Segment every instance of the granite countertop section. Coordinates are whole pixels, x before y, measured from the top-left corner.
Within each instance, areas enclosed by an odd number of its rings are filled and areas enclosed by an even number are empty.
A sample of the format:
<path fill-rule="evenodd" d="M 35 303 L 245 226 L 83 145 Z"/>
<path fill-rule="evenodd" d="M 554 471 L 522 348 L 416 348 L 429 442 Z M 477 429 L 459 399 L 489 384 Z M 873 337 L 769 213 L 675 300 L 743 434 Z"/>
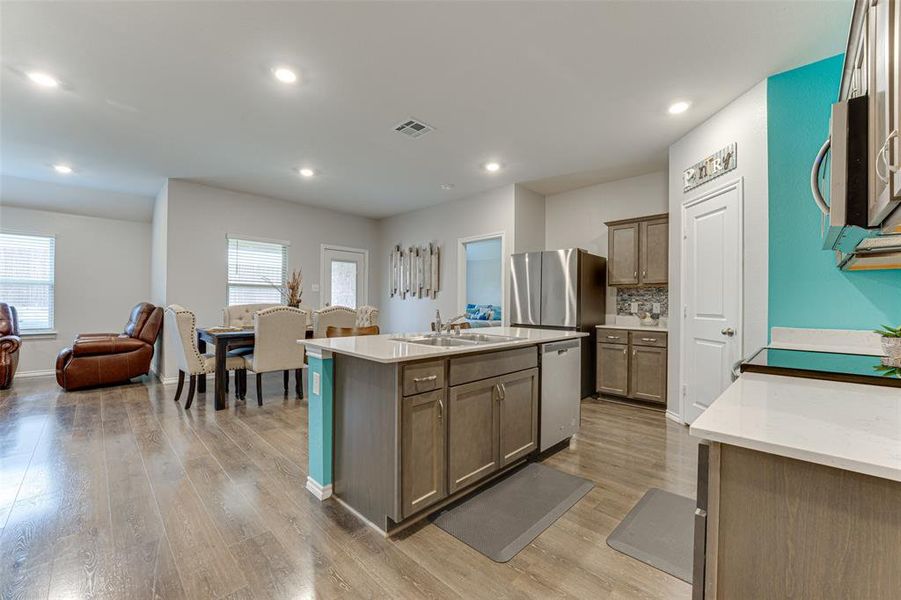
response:
<path fill-rule="evenodd" d="M 587 337 L 587 333 L 575 331 L 506 327 L 486 327 L 467 331 L 472 333 L 511 336 L 519 339 L 501 342 L 451 347 L 435 347 L 400 341 L 392 338 L 407 337 L 426 334 L 385 334 L 379 335 L 336 338 L 324 338 L 297 340 L 309 350 L 320 350 L 353 356 L 381 363 L 393 363 L 502 349 Z"/>
<path fill-rule="evenodd" d="M 901 482 L 901 392 L 896 388 L 779 376 L 755 373 L 743 373 L 690 427 L 692 436 Z"/>
<path fill-rule="evenodd" d="M 666 326 L 657 325 L 657 326 L 626 325 L 610 324 L 605 324 L 603 325 L 598 325 L 596 328 L 625 330 L 644 331 L 662 332 L 666 333 L 668 330 Z"/>

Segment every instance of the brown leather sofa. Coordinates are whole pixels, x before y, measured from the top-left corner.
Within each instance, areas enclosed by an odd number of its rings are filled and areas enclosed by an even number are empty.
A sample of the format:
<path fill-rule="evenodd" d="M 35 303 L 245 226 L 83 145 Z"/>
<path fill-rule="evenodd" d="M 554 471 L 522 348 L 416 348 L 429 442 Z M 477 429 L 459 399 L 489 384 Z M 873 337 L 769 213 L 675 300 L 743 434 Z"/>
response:
<path fill-rule="evenodd" d="M 16 308 L 5 303 L 0 303 L 0 390 L 8 389 L 11 385 L 17 368 L 21 341 L 19 334 Z"/>
<path fill-rule="evenodd" d="M 132 311 L 123 334 L 107 333 L 79 334 L 71 348 L 65 348 L 58 355 L 56 365 L 56 375 L 59 385 L 68 391 L 104 385 L 127 382 L 131 378 L 148 374 L 154 351 L 154 344 L 162 327 L 163 309 L 148 303 L 139 303 Z"/>

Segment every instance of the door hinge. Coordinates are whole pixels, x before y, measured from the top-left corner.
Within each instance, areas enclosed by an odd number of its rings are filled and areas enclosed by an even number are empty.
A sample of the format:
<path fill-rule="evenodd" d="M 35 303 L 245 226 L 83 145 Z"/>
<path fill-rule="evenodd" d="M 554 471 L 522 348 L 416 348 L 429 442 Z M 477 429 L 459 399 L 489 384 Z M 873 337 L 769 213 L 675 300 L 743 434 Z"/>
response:
<path fill-rule="evenodd" d="M 687 385 L 682 385 L 681 388 L 681 393 L 683 398 L 687 397 Z"/>
<path fill-rule="evenodd" d="M 683 307 L 683 318 L 687 318 L 688 314 L 688 309 L 687 305 Z"/>

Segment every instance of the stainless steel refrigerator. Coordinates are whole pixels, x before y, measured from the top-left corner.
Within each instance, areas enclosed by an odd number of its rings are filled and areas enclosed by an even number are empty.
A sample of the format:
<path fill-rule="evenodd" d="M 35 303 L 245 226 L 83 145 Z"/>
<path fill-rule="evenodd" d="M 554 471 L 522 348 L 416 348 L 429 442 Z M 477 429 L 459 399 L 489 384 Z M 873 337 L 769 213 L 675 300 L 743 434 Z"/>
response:
<path fill-rule="evenodd" d="M 511 303 L 510 322 L 512 326 L 575 330 L 587 332 L 590 336 L 582 338 L 581 353 L 581 397 L 586 397 L 595 393 L 596 347 L 596 326 L 605 323 L 606 281 L 606 259 L 581 249 L 560 250 L 514 254 L 511 257 Z"/>

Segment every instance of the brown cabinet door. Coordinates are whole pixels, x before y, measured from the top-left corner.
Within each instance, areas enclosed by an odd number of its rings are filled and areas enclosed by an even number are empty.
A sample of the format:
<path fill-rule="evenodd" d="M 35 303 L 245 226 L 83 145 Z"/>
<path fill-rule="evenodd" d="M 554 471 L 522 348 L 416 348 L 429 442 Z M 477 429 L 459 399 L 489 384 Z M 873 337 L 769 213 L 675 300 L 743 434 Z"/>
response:
<path fill-rule="evenodd" d="M 628 346 L 620 344 L 604 343 L 597 343 L 597 391 L 602 394 L 626 396 L 628 392 L 629 368 Z"/>
<path fill-rule="evenodd" d="M 448 493 L 453 493 L 478 481 L 494 472 L 498 469 L 498 412 L 499 377 L 471 383 L 449 388 L 448 419 Z"/>
<path fill-rule="evenodd" d="M 500 467 L 504 467 L 529 454 L 537 448 L 538 424 L 538 369 L 529 370 L 511 374 L 499 378 L 499 425 Z"/>
<path fill-rule="evenodd" d="M 402 509 L 404 517 L 409 516 L 447 496 L 446 475 L 446 409 L 444 401 L 445 391 L 443 389 L 403 398 L 401 419 L 402 439 Z"/>
<path fill-rule="evenodd" d="M 630 398 L 662 403 L 666 403 L 666 349 L 661 347 L 643 346 L 631 346 L 630 380 Z"/>
<path fill-rule="evenodd" d="M 639 223 L 629 223 L 620 225 L 613 225 L 608 227 L 608 285 L 637 285 L 639 281 L 639 267 L 638 263 L 639 253 Z"/>
<path fill-rule="evenodd" d="M 668 219 L 662 219 L 651 221 L 645 221 L 640 224 L 640 261 L 641 265 L 640 280 L 641 284 L 666 284 L 668 280 Z"/>

